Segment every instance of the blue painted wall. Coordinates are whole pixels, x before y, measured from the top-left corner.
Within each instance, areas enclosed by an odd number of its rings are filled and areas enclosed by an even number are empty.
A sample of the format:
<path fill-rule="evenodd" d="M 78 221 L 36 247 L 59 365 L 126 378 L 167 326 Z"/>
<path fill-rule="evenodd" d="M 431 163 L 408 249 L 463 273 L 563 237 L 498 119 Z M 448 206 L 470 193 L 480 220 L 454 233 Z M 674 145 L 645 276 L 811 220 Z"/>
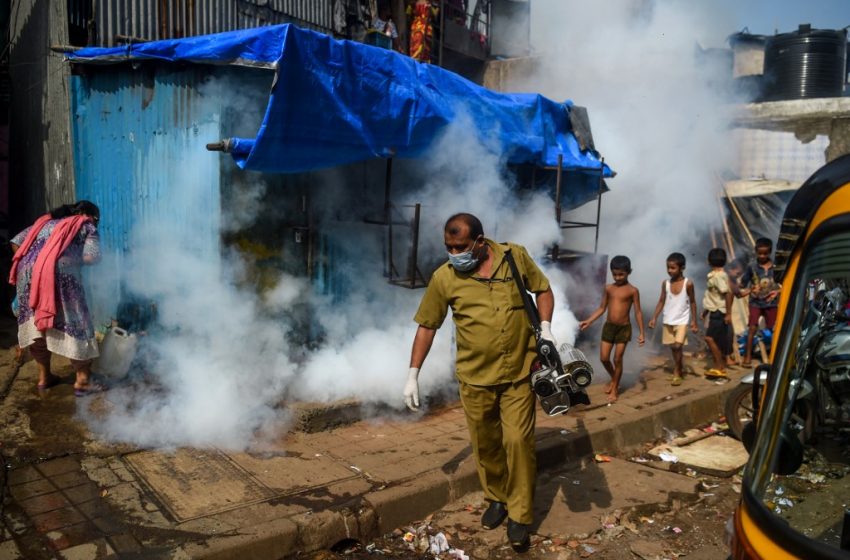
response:
<path fill-rule="evenodd" d="M 101 264 L 87 271 L 93 310 L 97 323 L 102 324 L 112 316 L 121 297 L 123 264 L 132 239 L 147 227 L 167 222 L 170 235 L 177 235 L 197 253 L 216 259 L 220 258 L 221 184 L 221 154 L 205 150 L 205 144 L 221 139 L 222 104 L 219 98 L 201 93 L 215 69 L 203 67 L 177 68 L 161 65 L 139 67 L 124 66 L 86 68 L 84 74 L 73 76 L 71 82 L 71 128 L 77 198 L 94 201 L 101 208 L 100 235 L 105 257 Z"/>

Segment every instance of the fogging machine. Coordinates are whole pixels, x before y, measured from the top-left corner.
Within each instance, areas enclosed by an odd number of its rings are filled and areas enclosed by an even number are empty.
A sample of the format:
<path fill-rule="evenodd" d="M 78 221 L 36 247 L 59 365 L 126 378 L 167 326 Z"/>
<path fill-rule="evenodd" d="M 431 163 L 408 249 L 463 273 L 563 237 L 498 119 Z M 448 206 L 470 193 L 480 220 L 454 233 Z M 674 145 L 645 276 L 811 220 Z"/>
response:
<path fill-rule="evenodd" d="M 563 342 L 558 350 L 553 342 L 542 337 L 542 328 L 538 310 L 527 289 L 510 250 L 506 249 L 505 255 L 521 297 L 535 337 L 538 360 L 533 367 L 531 378 L 532 389 L 545 413 L 550 416 L 565 414 L 573 404 L 590 404 L 585 388 L 591 384 L 593 371 L 584 354 L 572 345 Z"/>

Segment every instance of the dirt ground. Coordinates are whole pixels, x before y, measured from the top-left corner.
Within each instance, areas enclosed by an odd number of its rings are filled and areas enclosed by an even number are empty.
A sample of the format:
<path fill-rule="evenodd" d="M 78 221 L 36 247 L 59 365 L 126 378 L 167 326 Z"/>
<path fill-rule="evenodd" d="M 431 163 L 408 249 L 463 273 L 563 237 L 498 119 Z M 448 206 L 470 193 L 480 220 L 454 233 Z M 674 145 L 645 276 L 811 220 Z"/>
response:
<path fill-rule="evenodd" d="M 694 490 L 691 494 L 670 493 L 667 500 L 655 503 L 639 503 L 630 507 L 616 508 L 601 514 L 591 512 L 562 515 L 556 522 L 559 528 L 554 531 L 541 525 L 532 536 L 530 548 L 525 551 L 516 551 L 504 540 L 504 526 L 492 531 L 481 529 L 479 520 L 486 504 L 481 493 L 469 495 L 435 513 L 427 519 L 399 528 L 380 539 L 368 543 L 342 542 L 334 550 L 293 557 L 314 560 L 359 559 L 380 557 L 406 559 L 451 559 L 498 560 L 522 557 L 537 560 L 566 560 L 584 558 L 596 560 L 617 560 L 628 558 L 651 560 L 670 559 L 685 556 L 689 559 L 703 560 L 727 558 L 729 552 L 725 540 L 725 526 L 739 500 L 740 478 L 736 475 L 726 479 L 690 472 L 683 475 L 692 478 Z M 538 495 L 557 494 L 551 489 L 564 478 L 573 479 L 577 466 L 561 470 L 542 473 L 538 487 Z M 589 523 L 596 529 L 575 533 L 570 532 L 570 519 L 580 515 L 593 516 Z M 440 535 L 444 536 L 450 549 L 439 554 L 428 551 L 432 543 L 441 541 Z M 635 469 L 647 466 L 634 463 Z"/>

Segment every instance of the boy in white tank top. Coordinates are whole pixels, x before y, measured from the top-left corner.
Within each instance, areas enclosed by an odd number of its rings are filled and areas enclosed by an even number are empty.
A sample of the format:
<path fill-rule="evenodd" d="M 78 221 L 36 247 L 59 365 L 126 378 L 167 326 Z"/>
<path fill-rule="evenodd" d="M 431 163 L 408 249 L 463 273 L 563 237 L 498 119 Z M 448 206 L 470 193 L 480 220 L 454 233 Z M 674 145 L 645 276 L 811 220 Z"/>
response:
<path fill-rule="evenodd" d="M 674 365 L 673 377 L 671 382 L 673 386 L 681 385 L 683 378 L 683 348 L 687 341 L 687 329 L 689 324 L 693 333 L 698 332 L 695 295 L 693 282 L 683 276 L 686 260 L 683 254 L 676 252 L 669 254 L 667 260 L 667 269 L 670 279 L 662 282 L 660 298 L 652 318 L 648 324 L 648 328 L 654 328 L 658 317 L 663 312 L 663 324 L 662 343 L 671 347 Z"/>

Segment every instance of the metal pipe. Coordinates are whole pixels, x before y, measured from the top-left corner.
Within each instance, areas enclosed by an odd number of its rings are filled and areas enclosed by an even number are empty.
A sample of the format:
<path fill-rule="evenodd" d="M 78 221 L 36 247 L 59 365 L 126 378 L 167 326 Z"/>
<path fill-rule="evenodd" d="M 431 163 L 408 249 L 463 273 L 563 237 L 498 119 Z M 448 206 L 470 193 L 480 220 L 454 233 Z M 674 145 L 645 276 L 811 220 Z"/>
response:
<path fill-rule="evenodd" d="M 385 172 L 385 189 L 384 212 L 384 217 L 387 224 L 391 221 L 391 203 L 390 199 L 391 193 L 391 182 L 393 159 L 388 157 Z"/>
<path fill-rule="evenodd" d="M 563 154 L 559 152 L 557 160 L 556 181 L 555 206 L 555 215 L 558 226 L 561 227 L 562 216 L 561 199 L 562 172 L 563 160 Z M 558 260 L 559 252 L 559 243 L 557 243 L 553 246 L 552 253 L 552 259 L 556 261 Z M 560 240 L 560 233 L 559 235 L 559 242 Z"/>
<path fill-rule="evenodd" d="M 412 242 L 411 255 L 410 278 L 410 288 L 414 288 L 416 283 L 416 277 L 418 253 L 418 246 L 421 204 L 415 203 L 414 216 L 412 226 Z"/>
<path fill-rule="evenodd" d="M 443 67 L 443 50 L 445 31 L 445 25 L 444 27 L 445 19 L 444 0 L 440 0 L 439 7 L 439 30 L 440 36 L 438 46 L 438 66 Z"/>
<path fill-rule="evenodd" d="M 306 213 L 307 221 L 307 277 L 310 282 L 312 282 L 313 273 L 314 247 L 314 238 L 312 208 L 309 192 L 302 196 L 302 211 Z M 309 177 L 313 177 L 311 173 Z"/>
<path fill-rule="evenodd" d="M 51 51 L 59 53 L 65 53 L 74 52 L 84 47 L 79 47 L 67 45 L 52 45 L 49 47 Z"/>
<path fill-rule="evenodd" d="M 391 282 L 393 279 L 394 266 L 393 259 L 393 233 L 391 209 L 392 209 L 391 200 L 391 190 L 392 168 L 393 158 L 388 158 L 387 161 L 385 177 L 385 219 L 388 229 L 388 240 L 387 244 L 388 258 L 388 277 Z"/>
<path fill-rule="evenodd" d="M 594 254 L 598 253 L 598 244 L 600 224 L 601 214 L 601 203 L 604 184 L 604 157 L 600 159 L 600 170 L 597 201 L 597 207 L 596 226 L 594 246 Z"/>
<path fill-rule="evenodd" d="M 228 153 L 230 153 L 232 148 L 232 143 L 231 139 L 224 139 L 217 142 L 205 144 L 208 151 L 218 151 Z"/>
<path fill-rule="evenodd" d="M 557 162 L 556 181 L 555 209 L 557 221 L 560 227 L 562 215 L 561 196 L 562 176 L 563 154 L 558 154 Z"/>

